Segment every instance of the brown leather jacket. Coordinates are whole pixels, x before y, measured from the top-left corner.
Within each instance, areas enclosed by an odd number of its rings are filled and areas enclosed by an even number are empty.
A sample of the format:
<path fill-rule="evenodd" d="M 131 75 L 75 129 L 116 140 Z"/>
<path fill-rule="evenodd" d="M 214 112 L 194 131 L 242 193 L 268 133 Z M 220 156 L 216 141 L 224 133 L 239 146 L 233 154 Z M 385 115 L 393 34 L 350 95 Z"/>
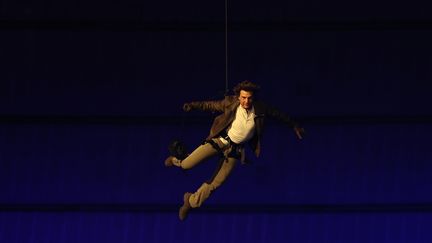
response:
<path fill-rule="evenodd" d="M 218 112 L 222 113 L 215 118 L 209 134 L 206 140 L 209 140 L 216 137 L 230 125 L 235 118 L 236 110 L 240 103 L 237 96 L 226 96 L 223 100 L 213 101 L 201 101 L 186 103 L 191 109 L 207 111 Z M 297 123 L 292 120 L 289 116 L 259 101 L 254 101 L 253 105 L 255 110 L 255 133 L 249 143 L 256 156 L 258 157 L 260 153 L 260 139 L 261 141 L 264 125 L 264 119 L 267 117 L 272 117 L 285 123 L 292 127 L 296 127 Z"/>

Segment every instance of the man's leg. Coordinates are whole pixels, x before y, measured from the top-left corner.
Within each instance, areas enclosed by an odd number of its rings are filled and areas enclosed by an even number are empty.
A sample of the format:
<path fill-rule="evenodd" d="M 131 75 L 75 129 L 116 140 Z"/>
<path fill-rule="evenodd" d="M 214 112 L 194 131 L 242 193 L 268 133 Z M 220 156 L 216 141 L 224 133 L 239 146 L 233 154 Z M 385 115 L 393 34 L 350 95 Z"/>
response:
<path fill-rule="evenodd" d="M 184 169 L 190 169 L 201 162 L 215 155 L 222 150 L 225 145 L 221 143 L 219 139 L 213 139 L 212 143 L 207 142 L 203 144 L 198 147 L 189 155 L 183 160 L 180 160 L 172 156 L 168 157 L 165 163 L 166 166 L 170 166 L 174 165 L 178 167 L 180 167 Z M 219 147 L 219 149 L 216 149 L 215 146 Z"/>
<path fill-rule="evenodd" d="M 201 145 L 193 151 L 190 155 L 180 162 L 180 167 L 184 169 L 190 169 L 192 168 L 201 162 L 217 154 L 219 152 L 210 143 L 206 143 Z"/>
<path fill-rule="evenodd" d="M 229 158 L 221 163 L 219 167 L 211 180 L 202 184 L 200 188 L 194 193 L 185 193 L 184 198 L 184 202 L 183 206 L 179 209 L 179 217 L 182 221 L 187 217 L 188 211 L 192 208 L 200 207 L 205 200 L 209 197 L 211 193 L 221 185 L 222 185 L 231 172 L 235 165 L 237 160 L 233 158 Z"/>

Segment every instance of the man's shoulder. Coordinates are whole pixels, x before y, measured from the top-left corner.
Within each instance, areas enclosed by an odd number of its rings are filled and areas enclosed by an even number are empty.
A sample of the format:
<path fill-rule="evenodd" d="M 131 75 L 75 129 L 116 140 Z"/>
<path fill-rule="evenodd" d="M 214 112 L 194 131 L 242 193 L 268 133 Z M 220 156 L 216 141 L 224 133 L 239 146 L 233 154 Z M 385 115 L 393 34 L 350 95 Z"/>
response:
<path fill-rule="evenodd" d="M 232 95 L 233 96 L 225 96 L 224 100 L 224 104 L 225 110 L 235 110 L 239 104 L 239 101 L 237 97 Z"/>
<path fill-rule="evenodd" d="M 228 103 L 233 103 L 237 101 L 238 100 L 236 96 L 232 95 L 228 96 L 226 96 L 224 97 L 224 101 Z"/>
<path fill-rule="evenodd" d="M 255 100 L 253 104 L 254 104 L 254 107 L 265 108 L 268 106 L 266 103 L 261 100 Z"/>
<path fill-rule="evenodd" d="M 255 101 L 254 102 L 254 106 L 253 104 L 255 111 L 256 114 L 266 113 L 266 111 L 272 106 L 270 106 L 266 103 L 261 100 L 257 100 Z"/>

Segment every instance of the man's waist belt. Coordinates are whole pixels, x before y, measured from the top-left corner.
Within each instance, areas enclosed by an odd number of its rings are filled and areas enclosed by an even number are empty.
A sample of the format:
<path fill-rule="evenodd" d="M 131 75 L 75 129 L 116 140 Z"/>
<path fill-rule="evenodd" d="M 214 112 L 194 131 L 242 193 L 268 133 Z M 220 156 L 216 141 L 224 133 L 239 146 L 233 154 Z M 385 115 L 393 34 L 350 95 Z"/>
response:
<path fill-rule="evenodd" d="M 229 141 L 227 142 L 231 145 L 235 145 L 238 146 L 242 144 L 239 144 L 232 141 L 226 132 L 227 131 L 224 131 L 220 133 L 220 137 L 221 137 L 227 141 Z"/>

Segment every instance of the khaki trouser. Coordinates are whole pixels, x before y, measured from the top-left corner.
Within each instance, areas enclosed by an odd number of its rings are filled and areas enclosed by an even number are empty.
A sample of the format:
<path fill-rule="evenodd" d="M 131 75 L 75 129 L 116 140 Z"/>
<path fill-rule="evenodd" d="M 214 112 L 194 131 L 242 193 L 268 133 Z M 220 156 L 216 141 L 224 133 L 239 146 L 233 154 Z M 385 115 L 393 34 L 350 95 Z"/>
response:
<path fill-rule="evenodd" d="M 227 178 L 234 167 L 236 163 L 237 159 L 233 158 L 229 158 L 220 164 L 213 177 L 210 181 L 203 183 L 197 191 L 190 196 L 189 201 L 192 208 L 200 207 L 203 202 L 210 196 L 211 192 L 220 186 Z M 219 152 L 209 143 L 205 143 L 197 148 L 186 158 L 181 162 L 181 167 L 184 169 L 189 169 L 193 167 L 206 159 L 216 155 Z M 225 145 L 220 139 L 216 138 L 212 140 L 219 146 L 219 148 L 223 151 L 230 149 L 230 145 Z"/>

